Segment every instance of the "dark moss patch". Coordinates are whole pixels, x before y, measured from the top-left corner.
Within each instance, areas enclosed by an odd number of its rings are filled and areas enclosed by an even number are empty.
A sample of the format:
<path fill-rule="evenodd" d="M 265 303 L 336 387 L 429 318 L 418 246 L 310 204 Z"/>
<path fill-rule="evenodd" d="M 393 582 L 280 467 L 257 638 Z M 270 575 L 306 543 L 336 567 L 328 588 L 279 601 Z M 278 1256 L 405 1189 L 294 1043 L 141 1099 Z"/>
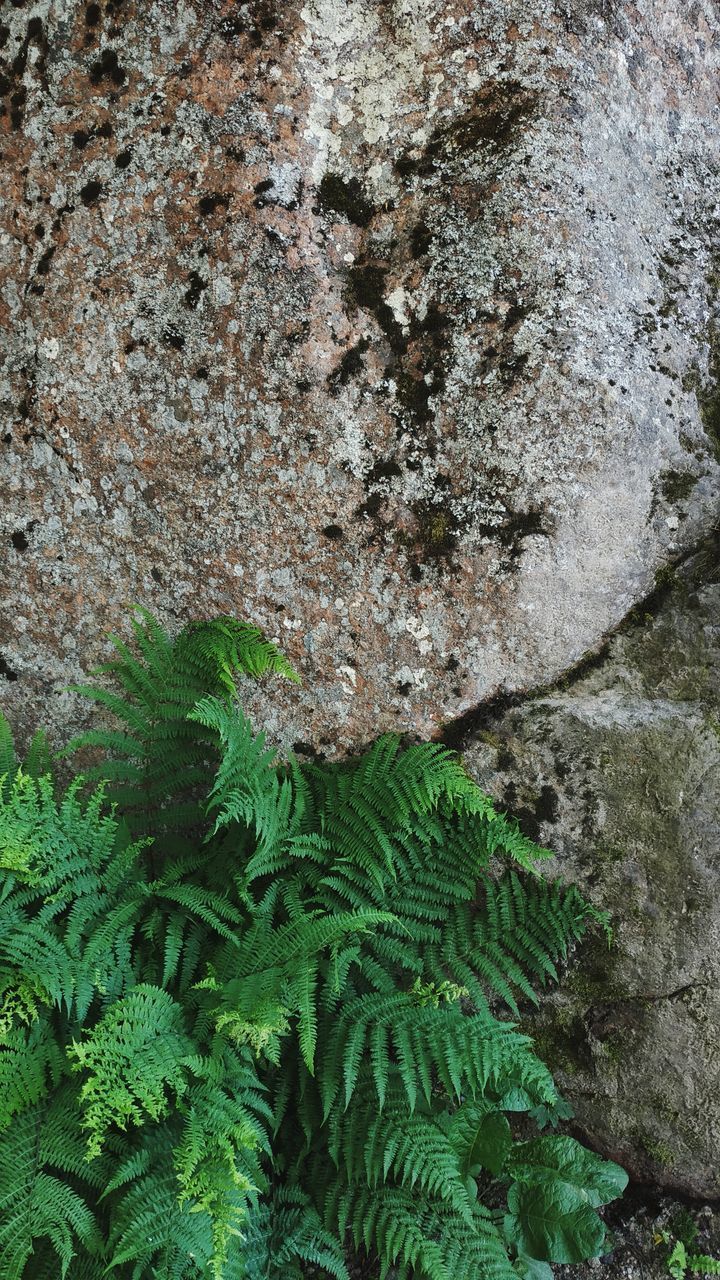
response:
<path fill-rule="evenodd" d="M 431 231 L 425 222 L 421 220 L 413 229 L 410 236 L 410 244 L 412 257 L 417 259 L 427 254 L 431 246 L 433 238 Z"/>
<path fill-rule="evenodd" d="M 429 401 L 433 392 L 432 388 L 425 378 L 421 370 L 414 369 L 413 371 L 404 371 L 396 373 L 397 397 L 399 403 L 416 423 L 425 423 L 431 418 L 431 412 Z"/>
<path fill-rule="evenodd" d="M 23 552 L 28 549 L 29 543 L 25 530 L 20 529 L 13 532 L 10 539 L 12 545 L 16 551 Z"/>
<path fill-rule="evenodd" d="M 170 326 L 164 330 L 162 336 L 163 340 L 166 344 L 174 349 L 179 351 L 183 349 L 186 341 L 184 335 L 174 326 Z"/>
<path fill-rule="evenodd" d="M 326 173 L 319 184 L 318 191 L 318 205 L 324 212 L 340 213 L 352 223 L 360 227 L 366 227 L 375 215 L 376 209 L 367 198 L 357 178 L 344 179 L 338 174 Z"/>
<path fill-rule="evenodd" d="M 131 161 L 132 153 L 130 149 L 126 149 L 117 154 L 114 162 L 117 169 L 122 170 L 127 169 Z"/>
<path fill-rule="evenodd" d="M 385 304 L 384 293 L 385 281 L 389 268 L 372 265 L 359 265 L 352 268 L 349 274 L 349 281 L 354 303 L 359 307 L 375 312 Z"/>
<path fill-rule="evenodd" d="M 228 208 L 231 196 L 227 193 L 213 192 L 200 197 L 198 204 L 199 211 L 204 216 L 209 216 L 216 212 L 219 208 Z"/>
<path fill-rule="evenodd" d="M 517 806 L 517 788 L 511 781 L 505 789 L 503 796 L 502 806 L 510 811 L 515 819 L 522 834 L 527 838 L 536 843 L 540 842 L 541 834 L 540 823 L 535 812 L 526 806 Z"/>
<path fill-rule="evenodd" d="M 18 678 L 18 674 L 10 666 L 0 653 L 0 675 L 9 682 L 15 682 Z"/>
<path fill-rule="evenodd" d="M 322 529 L 322 534 L 324 536 L 332 541 L 340 541 L 343 537 L 343 528 L 335 524 L 329 524 Z"/>
<path fill-rule="evenodd" d="M 527 510 L 510 512 L 499 526 L 481 526 L 481 531 L 498 542 L 506 551 L 511 564 L 515 563 L 522 553 L 524 539 L 530 536 L 549 536 L 552 530 L 548 518 L 539 507 L 531 506 Z"/>
<path fill-rule="evenodd" d="M 436 502 L 422 500 L 412 505 L 413 514 L 417 523 L 417 536 L 418 550 L 422 559 L 447 559 L 457 547 L 461 524 L 447 500 Z"/>
<path fill-rule="evenodd" d="M 274 183 L 272 179 L 266 179 L 259 182 L 255 185 L 254 190 L 256 197 L 253 203 L 255 208 L 261 209 L 274 202 L 265 196 L 274 188 Z"/>
<path fill-rule="evenodd" d="M 422 320 L 414 320 L 411 327 L 411 333 L 414 338 L 428 338 L 442 333 L 450 324 L 450 318 L 445 310 L 435 302 L 431 302 L 428 306 L 425 315 Z"/>
<path fill-rule="evenodd" d="M 536 96 L 516 82 L 505 84 L 494 83 L 482 92 L 471 109 L 459 118 L 435 130 L 423 151 L 418 156 L 407 152 L 397 160 L 395 167 L 401 176 L 430 176 L 441 161 L 450 159 L 455 155 L 465 156 L 484 147 L 491 147 L 499 150 L 508 147 L 514 143 L 524 124 L 536 108 Z"/>
<path fill-rule="evenodd" d="M 720 326 L 712 323 L 709 329 L 709 360 L 708 364 L 709 382 L 697 392 L 698 405 L 705 430 L 712 444 L 716 456 L 720 461 Z"/>
<path fill-rule="evenodd" d="M 535 805 L 535 816 L 538 821 L 553 824 L 557 821 L 558 815 L 558 795 L 554 788 L 548 784 L 544 784 L 541 788 L 540 794 Z"/>
<path fill-rule="evenodd" d="M 668 469 L 662 472 L 659 478 L 661 495 L 669 502 L 674 503 L 687 499 L 698 482 L 698 477 L 691 472 Z"/>
<path fill-rule="evenodd" d="M 27 96 L 27 89 L 22 81 L 28 67 L 30 45 L 34 44 L 38 50 L 38 55 L 32 68 L 35 74 L 39 77 L 44 90 L 48 92 L 47 71 L 48 43 L 45 33 L 42 18 L 35 16 L 28 21 L 24 38 L 11 61 L 4 66 L 4 70 L 0 75 L 0 96 L 10 96 L 10 121 L 13 131 L 19 130 L 22 125 Z M 5 107 L 0 107 L 0 114 L 5 114 Z"/>
<path fill-rule="evenodd" d="M 361 504 L 355 510 L 356 516 L 376 516 L 380 511 L 384 503 L 384 499 L 382 495 L 378 494 L 372 494 Z"/>
<path fill-rule="evenodd" d="M 408 342 L 390 307 L 384 299 L 384 289 L 388 268 L 370 264 L 361 264 L 352 268 L 349 274 L 350 301 L 356 306 L 373 313 L 394 354 L 398 356 L 402 355 L 407 351 Z"/>
<path fill-rule="evenodd" d="M 363 370 L 363 355 L 369 348 L 370 344 L 368 339 L 362 338 L 344 354 L 337 366 L 327 377 L 327 384 L 332 394 L 337 394 L 339 388 L 347 384 L 350 379 L 358 375 Z"/>
<path fill-rule="evenodd" d="M 96 180 L 90 180 L 81 188 L 79 193 L 81 201 L 85 207 L 90 207 L 98 201 L 104 190 L 102 183 Z"/>
<path fill-rule="evenodd" d="M 402 469 L 393 458 L 375 463 L 368 474 L 365 478 L 366 488 L 385 480 L 390 479 L 402 475 Z"/>
<path fill-rule="evenodd" d="M 279 17 L 276 5 L 270 0 L 249 0 L 242 8 L 242 17 L 238 14 L 229 14 L 223 17 L 219 25 L 219 32 L 224 39 L 229 42 L 240 37 L 247 39 L 253 48 L 261 48 L 270 33 L 282 39 L 283 34 L 279 24 Z"/>
<path fill-rule="evenodd" d="M 43 253 L 37 265 L 36 272 L 39 275 L 47 275 L 50 269 L 50 265 L 56 252 L 56 246 L 52 245 Z"/>
<path fill-rule="evenodd" d="M 188 276 L 188 287 L 184 295 L 184 301 L 186 306 L 193 310 L 197 308 L 203 291 L 208 288 L 208 282 L 201 277 L 197 271 L 191 271 Z"/>
<path fill-rule="evenodd" d="M 119 63 L 117 52 L 111 48 L 102 49 L 99 59 L 92 66 L 90 72 L 91 83 L 98 86 L 107 80 L 117 87 L 121 87 L 127 79 L 126 71 Z"/>
<path fill-rule="evenodd" d="M 96 3 L 92 3 L 86 8 L 85 15 L 85 22 L 88 27 L 93 27 L 99 24 L 101 17 L 101 12 L 100 5 Z"/>
<path fill-rule="evenodd" d="M 301 740 L 298 740 L 292 744 L 292 750 L 294 754 L 304 756 L 314 760 L 322 760 L 326 757 L 323 752 L 317 750 L 313 745 Z M 330 739 L 320 740 L 325 741 L 326 745 L 330 745 Z"/>
<path fill-rule="evenodd" d="M 85 130 L 75 130 L 72 136 L 74 146 L 79 150 L 83 150 L 87 145 L 91 137 L 91 133 Z"/>

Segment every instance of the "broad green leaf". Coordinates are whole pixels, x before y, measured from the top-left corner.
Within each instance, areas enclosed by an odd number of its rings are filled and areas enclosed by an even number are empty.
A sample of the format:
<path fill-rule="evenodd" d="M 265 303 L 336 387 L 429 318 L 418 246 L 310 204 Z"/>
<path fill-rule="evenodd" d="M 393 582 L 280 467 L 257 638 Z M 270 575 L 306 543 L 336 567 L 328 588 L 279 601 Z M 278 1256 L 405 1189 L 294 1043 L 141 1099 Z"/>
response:
<path fill-rule="evenodd" d="M 523 1280 L 553 1280 L 553 1272 L 548 1263 L 529 1257 L 524 1254 L 520 1254 L 513 1264 L 514 1269 Z"/>
<path fill-rule="evenodd" d="M 574 1263 L 602 1255 L 605 1238 L 605 1228 L 601 1219 L 575 1186 L 555 1177 L 545 1182 L 513 1183 L 508 1194 L 509 1213 L 505 1219 L 505 1230 L 507 1239 L 532 1258 L 563 1263 Z"/>
<path fill-rule="evenodd" d="M 502 1170 L 507 1156 L 512 1144 L 512 1138 L 507 1118 L 500 1112 L 494 1111 L 479 1117 L 470 1145 L 463 1151 L 463 1175 L 477 1176 L 481 1169 L 486 1169 L 497 1176 Z"/>
<path fill-rule="evenodd" d="M 541 1137 L 515 1146 L 507 1160 L 508 1171 L 516 1180 L 508 1195 L 509 1214 L 505 1224 L 507 1236 L 530 1256 L 544 1261 L 575 1262 L 602 1254 L 606 1228 L 594 1210 L 621 1194 L 627 1183 L 627 1175 L 619 1166 L 598 1156 L 569 1137 Z"/>
<path fill-rule="evenodd" d="M 576 1187 L 586 1202 L 595 1207 L 606 1204 L 621 1194 L 627 1185 L 628 1176 L 620 1166 L 599 1156 L 568 1136 L 546 1136 L 516 1145 L 508 1161 L 508 1170 L 517 1182 L 560 1179 Z"/>

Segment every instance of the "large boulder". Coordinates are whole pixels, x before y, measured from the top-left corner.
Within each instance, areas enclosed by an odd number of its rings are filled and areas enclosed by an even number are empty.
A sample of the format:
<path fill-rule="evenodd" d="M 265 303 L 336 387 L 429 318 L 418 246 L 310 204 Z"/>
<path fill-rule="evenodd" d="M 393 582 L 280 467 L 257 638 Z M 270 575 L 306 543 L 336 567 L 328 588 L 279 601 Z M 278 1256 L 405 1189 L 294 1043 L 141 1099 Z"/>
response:
<path fill-rule="evenodd" d="M 718 481 L 717 349 L 710 326 L 718 193 L 716 122 L 720 24 L 713 0 L 394 0 L 251 0 L 119 0 L 81 5 L 66 0 L 14 0 L 2 19 L 3 253 L 2 502 L 5 578 L 0 644 L 3 702 L 20 728 L 48 721 L 60 734 L 84 714 L 64 686 L 105 652 L 104 631 L 127 631 L 127 604 L 139 600 L 170 624 L 222 612 L 251 617 L 283 641 L 306 684 L 253 704 L 279 738 L 343 749 L 391 726 L 427 734 L 495 694 L 553 680 L 599 641 L 649 589 L 657 568 L 692 543 L 709 521 Z"/>
<path fill-rule="evenodd" d="M 720 1058 L 717 1051 L 720 1014 L 720 569 L 717 541 L 712 541 L 680 568 L 612 641 L 594 669 L 570 681 L 569 685 L 484 718 L 468 740 L 465 759 L 472 773 L 519 816 L 525 831 L 555 849 L 559 874 L 580 882 L 590 899 L 610 910 L 615 938 L 609 951 L 602 937 L 580 949 L 560 994 L 545 1007 L 537 1026 L 539 1040 L 577 1114 L 577 1123 L 594 1144 L 621 1161 L 639 1181 L 710 1199 L 720 1198 Z"/>

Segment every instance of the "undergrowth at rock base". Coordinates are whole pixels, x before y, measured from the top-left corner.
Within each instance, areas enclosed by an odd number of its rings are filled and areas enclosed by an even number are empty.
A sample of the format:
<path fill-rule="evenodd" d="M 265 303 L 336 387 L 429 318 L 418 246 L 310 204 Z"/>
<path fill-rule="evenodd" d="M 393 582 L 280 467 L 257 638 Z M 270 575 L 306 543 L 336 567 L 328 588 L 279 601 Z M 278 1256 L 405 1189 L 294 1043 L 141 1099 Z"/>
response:
<path fill-rule="evenodd" d="M 286 660 L 253 629 L 227 618 L 187 627 L 174 642 L 143 612 L 134 621 L 136 652 L 116 640 L 117 656 L 105 669 L 119 692 L 100 682 L 85 690 L 119 725 L 82 735 L 63 754 L 91 746 L 103 761 L 63 790 L 42 734 L 18 768 L 8 726 L 0 719 L 0 1274 L 4 1280 L 98 1280 L 105 1275 L 130 1280 L 288 1280 L 302 1276 L 349 1277 L 350 1257 L 362 1260 L 363 1274 L 421 1280 L 546 1280 L 549 1261 L 574 1262 L 603 1253 L 606 1231 L 596 1209 L 623 1192 L 625 1172 L 552 1129 L 568 1112 L 530 1039 L 517 1028 L 518 1000 L 533 1001 L 573 942 L 605 920 L 570 887 L 546 883 L 535 870 L 541 854 L 468 778 L 455 754 L 434 743 L 401 750 L 397 739 L 384 736 L 366 755 L 338 764 L 279 763 L 236 705 L 237 679 L 272 672 L 294 678 Z"/>

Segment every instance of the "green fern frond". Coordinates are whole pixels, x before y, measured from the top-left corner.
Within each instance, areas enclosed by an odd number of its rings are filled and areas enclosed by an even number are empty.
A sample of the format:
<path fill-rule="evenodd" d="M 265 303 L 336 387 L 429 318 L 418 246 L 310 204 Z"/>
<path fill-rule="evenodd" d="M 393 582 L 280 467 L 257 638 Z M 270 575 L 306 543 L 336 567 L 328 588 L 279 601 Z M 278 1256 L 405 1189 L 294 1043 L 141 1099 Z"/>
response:
<path fill-rule="evenodd" d="M 5 716 L 0 712 L 0 796 L 4 789 L 10 785 L 19 767 L 16 757 L 12 732 Z"/>
<path fill-rule="evenodd" d="M 242 1280 L 302 1280 L 307 1274 L 305 1263 L 338 1280 L 350 1280 L 343 1252 L 336 1235 L 325 1228 L 317 1211 L 300 1188 L 288 1187 L 279 1189 L 270 1199 L 262 1202 L 251 1218 L 246 1231 L 242 1254 Z"/>
<path fill-rule="evenodd" d="M 0 1225 L 0 1274 L 8 1280 L 21 1280 L 36 1240 L 46 1237 L 55 1255 L 59 1274 L 65 1277 L 79 1247 L 92 1257 L 100 1252 L 102 1245 L 101 1235 L 87 1201 L 62 1175 L 77 1173 L 77 1111 L 61 1104 L 42 1103 L 24 1110 L 0 1136 L 0 1204 L 3 1210 Z"/>
<path fill-rule="evenodd" d="M 90 686 L 88 696 L 116 721 L 73 742 L 106 755 L 87 778 L 107 781 L 91 793 L 81 777 L 62 792 L 51 777 L 52 755 L 41 737 L 19 770 L 6 723 L 0 719 L 0 1269 L 5 1280 L 301 1280 L 309 1276 L 349 1280 L 351 1246 L 364 1253 L 382 1280 L 510 1280 L 536 1259 L 574 1260 L 600 1252 L 605 1234 L 595 1207 L 623 1190 L 623 1172 L 566 1138 L 528 1138 L 527 1128 L 568 1115 L 548 1070 L 519 1026 L 495 1016 L 499 1003 L 515 1014 L 557 976 L 577 939 L 607 920 L 571 887 L 545 884 L 536 867 L 543 853 L 471 782 L 460 759 L 437 743 L 402 749 L 397 737 L 384 736 L 365 754 L 340 763 L 282 763 L 234 704 L 239 678 L 270 672 L 296 678 L 283 657 L 256 629 L 227 618 L 187 627 L 174 640 L 142 609 L 103 670 L 120 690 Z M 496 873 L 498 859 L 525 872 Z"/>
<path fill-rule="evenodd" d="M 190 624 L 181 634 L 177 643 L 177 659 L 196 674 L 198 681 L 206 681 L 210 673 L 232 698 L 237 694 L 234 673 L 238 671 L 256 679 L 269 672 L 281 675 L 299 684 L 300 678 L 276 646 L 266 640 L 258 629 L 231 617 L 220 617 L 210 621 Z"/>
<path fill-rule="evenodd" d="M 148 1117 L 157 1121 L 168 1109 L 168 1091 L 172 1090 L 179 1099 L 187 1090 L 187 1065 L 196 1047 L 185 1031 L 182 1009 L 167 993 L 156 987 L 141 984 L 113 1004 L 100 1022 L 80 1042 L 74 1041 L 67 1052 L 74 1069 L 87 1074 L 79 1096 L 83 1112 L 83 1128 L 88 1131 L 88 1158 L 100 1154 L 108 1128 L 114 1124 L 125 1130 L 128 1124 L 139 1125 Z"/>

